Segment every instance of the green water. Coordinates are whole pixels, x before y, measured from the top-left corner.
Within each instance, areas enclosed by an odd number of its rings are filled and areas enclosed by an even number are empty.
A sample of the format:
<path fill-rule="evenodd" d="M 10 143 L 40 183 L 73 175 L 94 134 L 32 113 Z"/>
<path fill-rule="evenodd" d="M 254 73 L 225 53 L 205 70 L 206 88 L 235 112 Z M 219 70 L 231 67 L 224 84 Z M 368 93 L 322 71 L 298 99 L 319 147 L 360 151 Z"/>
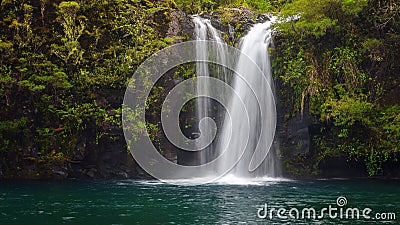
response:
<path fill-rule="evenodd" d="M 340 196 L 347 197 L 347 203 L 344 207 L 356 207 L 360 209 L 368 207 L 373 210 L 369 215 L 373 216 L 377 212 L 393 212 L 400 217 L 400 181 L 366 180 L 320 180 L 318 181 L 268 181 L 251 185 L 212 184 L 197 186 L 163 184 L 155 181 L 112 181 L 90 182 L 75 181 L 55 182 L 8 182 L 0 181 L 0 224 L 127 224 L 276 224 L 309 224 L 313 223 L 322 224 L 375 224 L 377 220 L 328 218 L 318 219 L 298 219 L 266 218 L 262 219 L 257 217 L 257 209 L 266 202 L 269 207 L 297 208 L 312 207 L 318 210 L 329 205 L 337 206 L 336 199 Z M 398 217 L 397 220 L 385 220 L 384 224 L 400 224 Z"/>

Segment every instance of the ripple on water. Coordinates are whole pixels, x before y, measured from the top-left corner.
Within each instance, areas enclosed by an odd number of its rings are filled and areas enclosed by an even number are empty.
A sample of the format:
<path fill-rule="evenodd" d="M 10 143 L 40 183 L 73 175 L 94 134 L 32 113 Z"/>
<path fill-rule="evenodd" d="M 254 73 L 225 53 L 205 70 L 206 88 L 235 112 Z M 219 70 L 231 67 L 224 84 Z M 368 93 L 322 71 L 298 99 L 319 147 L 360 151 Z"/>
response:
<path fill-rule="evenodd" d="M 68 221 L 73 219 L 76 217 L 67 216 L 66 217 L 62 217 L 62 218 L 64 221 Z"/>

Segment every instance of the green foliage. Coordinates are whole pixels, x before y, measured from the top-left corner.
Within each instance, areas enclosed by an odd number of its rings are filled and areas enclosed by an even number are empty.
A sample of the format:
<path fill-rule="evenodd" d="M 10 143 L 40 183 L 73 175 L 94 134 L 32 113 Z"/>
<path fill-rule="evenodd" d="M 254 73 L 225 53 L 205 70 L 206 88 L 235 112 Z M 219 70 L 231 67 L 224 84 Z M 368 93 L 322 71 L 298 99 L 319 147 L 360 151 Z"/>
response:
<path fill-rule="evenodd" d="M 191 14 L 195 14 L 200 13 L 206 11 L 215 11 L 221 9 L 228 8 L 241 7 L 248 8 L 259 11 L 259 12 L 266 13 L 274 11 L 278 11 L 285 3 L 291 1 L 285 0 L 255 0 L 251 1 L 245 0 L 224 0 L 226 1 L 218 0 L 189 0 L 191 1 L 185 0 L 173 0 L 177 5 L 186 12 Z"/>
<path fill-rule="evenodd" d="M 400 109 L 398 105 L 381 110 L 374 107 L 371 103 L 364 101 L 351 99 L 353 98 L 347 98 L 339 100 L 332 100 L 324 104 L 323 109 L 324 114 L 322 118 L 332 120 L 335 126 L 334 133 L 339 137 L 335 141 L 339 149 L 346 153 L 351 157 L 356 159 L 363 158 L 366 164 L 368 172 L 371 176 L 381 172 L 383 163 L 389 160 L 390 157 L 394 157 L 399 150 L 400 142 L 398 141 L 399 135 L 399 127 L 398 118 L 400 115 Z"/>
<path fill-rule="evenodd" d="M 59 9 L 58 11 L 60 24 L 62 25 L 64 35 L 62 36 L 61 41 L 62 45 L 52 44 L 52 49 L 54 53 L 67 64 L 70 63 L 73 65 L 77 65 L 82 58 L 84 52 L 82 49 L 78 40 L 82 35 L 85 28 L 85 23 L 86 17 L 82 16 L 78 17 L 77 14 L 80 7 L 78 3 L 74 1 L 65 1 L 60 3 L 58 7 Z"/>
<path fill-rule="evenodd" d="M 75 151 L 89 151 L 102 140 L 111 139 L 116 135 L 109 132 L 113 129 L 121 129 L 121 109 L 122 99 L 127 83 L 138 65 L 156 51 L 174 42 L 165 36 L 164 30 L 169 20 L 168 16 L 172 6 L 170 2 L 133 1 L 124 0 L 106 1 L 98 0 L 92 1 L 84 0 L 55 2 L 42 0 L 34 3 L 13 1 L 2 1 L 0 8 L 1 17 L 0 22 L 0 102 L 0 152 L 16 152 L 24 157 L 36 158 L 42 161 L 70 160 Z M 149 122 L 148 127 L 155 132 L 159 132 L 158 124 Z M 154 102 L 163 90 L 159 89 L 154 94 Z M 16 156 L 13 160 L 19 160 L 23 157 Z M 173 39 L 179 40 L 180 36 Z"/>
<path fill-rule="evenodd" d="M 347 13 L 346 14 L 354 16 L 356 16 L 360 13 L 361 13 L 363 9 L 367 6 L 368 2 L 368 0 L 342 0 L 342 10 Z"/>
<path fill-rule="evenodd" d="M 6 152 L 11 150 L 9 149 L 17 150 L 21 150 L 22 145 L 21 147 L 17 141 L 21 140 L 21 136 L 23 136 L 27 134 L 28 124 L 28 120 L 25 116 L 15 120 L 9 121 L 11 120 L 0 121 L 0 152 Z"/>
<path fill-rule="evenodd" d="M 292 115 L 299 111 L 303 112 L 306 103 L 310 105 L 311 112 L 322 126 L 325 131 L 315 136 L 314 143 L 317 147 L 317 153 L 312 158 L 313 164 L 317 166 L 326 159 L 334 157 L 347 156 L 349 160 L 363 160 L 370 175 L 376 175 L 382 172 L 382 166 L 385 162 L 398 159 L 400 142 L 398 140 L 399 97 L 391 95 L 393 84 L 399 84 L 398 73 L 400 69 L 393 56 L 400 53 L 398 48 L 392 48 L 392 44 L 398 46 L 399 36 L 394 35 L 394 30 L 400 29 L 400 24 L 396 22 L 400 18 L 393 13 L 399 12 L 399 6 L 390 2 L 371 1 L 361 0 L 325 0 L 321 1 L 307 0 L 295 0 L 283 6 L 281 16 L 293 18 L 277 26 L 276 47 L 274 51 L 274 67 L 275 73 L 281 80 L 285 88 L 289 88 L 291 92 L 286 92 L 292 102 L 293 110 Z M 386 18 L 387 23 L 383 22 L 382 18 Z M 382 24 L 386 27 L 383 31 Z"/>
<path fill-rule="evenodd" d="M 369 114 L 374 111 L 373 104 L 368 102 L 348 97 L 339 100 L 333 99 L 328 100 L 322 105 L 321 120 L 323 121 L 327 119 L 333 119 L 334 126 L 340 126 L 349 127 L 353 126 L 356 122 L 360 122 L 362 125 L 367 126 L 371 124 L 370 117 L 369 119 Z"/>

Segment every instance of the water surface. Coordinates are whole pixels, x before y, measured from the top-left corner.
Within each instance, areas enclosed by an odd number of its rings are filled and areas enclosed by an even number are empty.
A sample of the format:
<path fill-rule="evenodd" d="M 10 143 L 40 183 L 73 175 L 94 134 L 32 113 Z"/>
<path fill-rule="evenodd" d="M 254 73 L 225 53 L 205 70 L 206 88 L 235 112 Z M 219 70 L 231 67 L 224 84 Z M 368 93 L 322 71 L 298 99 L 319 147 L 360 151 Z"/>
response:
<path fill-rule="evenodd" d="M 257 217 L 257 210 L 266 203 L 271 208 L 301 209 L 305 207 L 312 207 L 318 210 L 329 205 L 337 206 L 336 199 L 341 196 L 348 198 L 345 207 L 356 207 L 360 209 L 367 207 L 372 209 L 371 215 L 377 212 L 393 212 L 400 216 L 400 181 L 374 180 L 328 180 L 306 181 L 264 180 L 256 182 L 219 183 L 196 186 L 183 184 L 179 185 L 166 184 L 155 181 L 139 181 L 125 180 L 123 181 L 52 181 L 8 182 L 0 181 L 0 224 L 120 224 L 294 224 L 308 224 L 312 223 L 323 224 L 375 224 L 376 220 L 332 219 L 328 218 L 318 219 L 282 219 L 274 217 L 261 219 Z M 386 224 L 397 224 L 398 219 L 382 221 Z"/>

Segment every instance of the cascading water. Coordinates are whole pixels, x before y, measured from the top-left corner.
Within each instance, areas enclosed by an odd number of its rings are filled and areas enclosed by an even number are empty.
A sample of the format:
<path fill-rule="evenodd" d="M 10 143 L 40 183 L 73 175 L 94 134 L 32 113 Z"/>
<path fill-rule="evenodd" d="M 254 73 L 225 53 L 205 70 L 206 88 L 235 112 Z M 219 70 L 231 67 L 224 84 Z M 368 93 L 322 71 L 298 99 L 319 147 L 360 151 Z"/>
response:
<path fill-rule="evenodd" d="M 204 19 L 197 16 L 193 16 L 193 21 L 195 25 L 195 30 L 196 40 L 211 40 L 216 42 L 218 47 L 212 53 L 219 57 L 222 61 L 226 62 L 227 58 L 226 53 L 226 46 L 224 42 L 221 38 L 218 30 L 212 26 L 211 22 L 207 19 Z M 197 102 L 196 114 L 199 119 L 214 116 L 210 114 L 212 104 L 208 98 L 199 98 Z M 196 62 L 196 74 L 198 77 L 201 76 L 210 77 L 210 68 L 207 62 Z M 213 146 L 212 145 L 202 150 L 200 156 L 199 160 L 201 164 L 211 161 L 214 156 Z M 196 55 L 197 59 L 207 59 L 209 52 L 204 47 L 203 49 L 201 44 L 196 44 Z M 213 73 L 215 77 L 226 82 L 227 78 L 227 72 L 226 68 L 216 67 L 218 68 L 213 68 L 215 73 Z M 210 93 L 210 86 L 206 79 L 202 81 L 197 83 L 197 93 Z M 212 137 L 210 130 L 212 126 L 206 120 L 205 125 L 206 129 L 200 134 L 209 137 L 206 139 L 211 139 Z M 199 146 L 204 146 L 204 143 L 199 143 Z M 213 112 L 214 114 L 218 114 L 220 112 Z"/>
<path fill-rule="evenodd" d="M 255 171 L 249 172 L 249 165 L 256 148 L 269 148 L 268 142 L 274 139 L 274 128 L 261 131 L 261 119 L 267 128 L 271 128 L 272 120 L 275 120 L 273 110 L 275 106 L 274 97 L 260 77 L 256 77 L 257 71 L 261 70 L 269 84 L 272 85 L 272 76 L 268 48 L 271 43 L 271 39 L 272 31 L 270 27 L 274 19 L 271 20 L 264 23 L 256 24 L 241 41 L 239 47 L 243 55 L 236 59 L 235 72 L 244 76 L 242 80 L 239 76 L 234 76 L 231 85 L 243 101 L 249 115 L 250 129 L 250 134 L 245 153 L 242 157 L 239 162 L 229 173 L 227 177 L 240 177 L 249 178 L 259 176 L 275 177 L 279 175 L 277 168 L 277 162 L 274 151 L 271 150 L 262 164 Z M 234 147 L 228 149 L 230 156 L 222 162 L 221 169 L 226 165 L 231 165 L 233 160 L 240 158 L 241 150 L 233 148 L 236 146 L 242 146 L 242 142 L 247 141 L 242 136 L 241 129 L 244 116 L 237 108 L 239 103 L 237 98 L 232 98 L 229 102 L 227 112 L 230 112 L 223 121 L 222 129 L 218 133 L 217 143 L 211 146 L 200 154 L 200 163 L 203 164 L 213 160 L 212 155 L 221 154 L 227 145 Z M 213 40 L 221 44 L 212 52 L 226 62 L 228 57 L 225 50 L 226 46 L 219 33 L 212 25 L 210 21 L 196 16 L 193 19 L 195 27 L 196 40 Z M 198 118 L 202 118 L 209 117 L 210 107 L 211 107 L 210 100 L 203 98 L 199 98 L 197 105 L 197 114 Z M 210 68 L 208 64 L 203 62 L 198 62 L 196 65 L 196 72 L 197 76 L 210 76 Z M 226 82 L 228 81 L 227 77 L 228 71 L 224 68 L 218 68 L 215 77 Z M 197 84 L 198 93 L 209 93 L 209 84 L 205 81 Z M 199 44 L 196 48 L 196 55 L 198 59 L 207 59 L 207 50 L 201 48 Z M 246 61 L 245 57 L 249 57 L 257 65 L 249 65 Z M 210 135 L 209 128 L 200 135 Z M 261 116 L 260 111 L 267 112 L 266 115 Z M 255 96 L 262 96 L 262 99 L 257 100 Z M 255 157 L 265 157 L 256 153 Z M 253 91 L 249 86 L 255 87 Z M 207 123 L 206 128 L 211 127 Z M 224 114 L 221 111 L 216 113 Z"/>
<path fill-rule="evenodd" d="M 272 92 L 267 92 L 268 88 L 263 81 L 263 78 L 255 75 L 260 68 L 269 84 L 273 84 L 270 60 L 268 50 L 271 43 L 272 34 L 271 25 L 275 19 L 271 17 L 271 20 L 264 23 L 256 24 L 241 41 L 239 47 L 243 55 L 241 55 L 237 61 L 235 68 L 236 73 L 244 76 L 242 80 L 239 76 L 235 76 L 232 86 L 241 98 L 246 106 L 249 115 L 250 129 L 250 138 L 247 143 L 247 149 L 239 162 L 229 174 L 234 176 L 243 177 L 247 177 L 264 176 L 275 177 L 279 175 L 276 163 L 277 162 L 273 148 L 269 153 L 264 161 L 256 171 L 249 172 L 249 164 L 256 148 L 266 149 L 270 147 L 268 143 L 274 139 L 274 133 L 275 129 L 272 124 L 275 115 L 273 110 L 275 106 L 274 97 Z M 233 98 L 227 110 L 231 112 L 230 117 L 232 124 L 225 121 L 218 146 L 220 150 L 228 145 L 228 132 L 232 132 L 231 140 L 234 143 L 230 146 L 240 146 L 240 142 L 248 141 L 241 135 L 241 128 L 244 122 L 242 118 L 246 117 L 236 110 L 240 100 Z M 241 150 L 233 148 L 227 150 L 231 151 L 232 159 L 237 158 Z M 249 65 L 245 62 L 247 57 L 253 60 L 257 66 Z M 261 119 L 267 125 L 261 129 Z M 255 96 L 262 96 L 262 99 L 256 99 L 253 92 L 257 92 Z M 260 112 L 262 110 L 267 113 L 261 117 Z M 255 155 L 255 158 L 264 156 L 261 155 Z M 256 87 L 250 90 L 249 86 Z M 225 163 L 229 164 L 229 158 Z"/>
<path fill-rule="evenodd" d="M 207 40 L 207 26 L 200 17 L 194 17 L 195 28 L 196 40 Z M 205 98 L 199 98 L 197 102 L 197 109 L 196 107 L 197 118 L 204 118 L 208 117 L 208 111 L 210 107 L 210 103 L 209 99 Z M 198 77 L 201 76 L 209 77 L 209 69 L 207 63 L 197 62 L 196 65 L 196 74 Z M 198 44 L 196 46 L 196 59 L 207 59 L 207 50 L 203 48 Z M 207 80 L 203 82 L 197 82 L 197 93 L 209 93 Z M 209 155 L 209 149 L 204 149 L 200 154 L 200 163 L 205 164 L 208 157 L 206 156 Z M 200 134 L 210 138 L 210 131 L 209 133 L 210 124 L 206 121 L 205 124 L 206 129 Z M 197 143 L 201 146 L 204 146 L 204 143 Z"/>

